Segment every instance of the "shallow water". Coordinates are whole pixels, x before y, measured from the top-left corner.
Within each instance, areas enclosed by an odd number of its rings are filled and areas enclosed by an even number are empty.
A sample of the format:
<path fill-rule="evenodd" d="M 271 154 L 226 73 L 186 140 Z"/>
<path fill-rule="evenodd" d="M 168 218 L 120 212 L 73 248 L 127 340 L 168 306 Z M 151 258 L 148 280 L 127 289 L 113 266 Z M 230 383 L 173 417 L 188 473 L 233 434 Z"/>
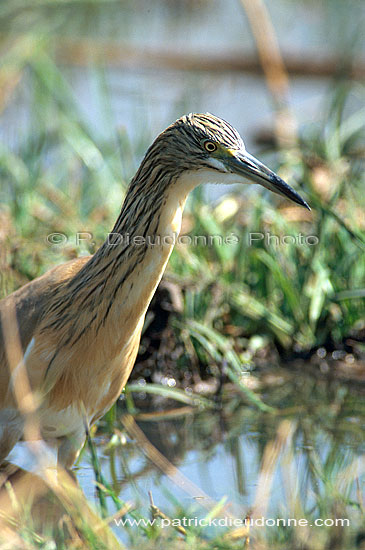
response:
<path fill-rule="evenodd" d="M 242 518 L 254 507 L 257 511 L 263 507 L 267 518 L 293 518 L 293 499 L 298 500 L 306 513 L 318 511 L 318 503 L 330 485 L 339 486 L 346 469 L 359 468 L 357 461 L 365 449 L 364 440 L 365 407 L 362 390 L 353 385 L 310 375 L 296 373 L 278 377 L 273 369 L 272 380 L 263 393 L 265 402 L 279 409 L 279 414 L 263 413 L 245 404 L 243 398 L 231 387 L 224 392 L 223 400 L 215 410 L 201 411 L 182 409 L 182 417 L 167 419 L 161 417 L 162 411 L 174 411 L 178 405 L 171 401 L 164 404 L 160 399 L 138 399 L 138 393 L 134 395 L 139 412 L 134 418 L 143 435 L 134 439 L 136 432 L 126 432 L 122 423 L 116 425 L 122 435 L 114 446 L 110 444 L 110 433 L 98 431 L 95 440 L 103 474 L 123 501 L 133 502 L 139 511 L 149 518 L 149 491 L 153 493 L 154 504 L 171 517 L 175 517 L 177 508 L 181 506 L 193 517 L 204 517 L 213 501 L 218 502 L 225 497 L 230 514 Z M 79 465 L 77 477 L 88 499 L 97 503 L 93 470 L 90 463 L 89 453 L 85 452 Z M 157 463 L 161 458 L 151 460 L 150 444 L 181 472 L 168 476 L 168 466 L 162 462 L 162 470 Z M 345 491 L 349 499 L 356 498 L 357 491 L 364 491 L 364 479 L 356 481 L 355 474 Z M 271 458 L 272 471 L 267 465 L 263 468 L 263 458 L 273 441 L 275 449 Z M 156 420 L 138 421 L 144 405 L 146 412 L 156 411 Z M 118 408 L 118 416 L 128 415 L 123 401 Z M 109 502 L 109 513 L 115 512 L 113 504 Z M 353 522 L 357 521 L 356 510 L 352 510 Z M 116 528 L 119 535 L 123 538 L 123 528 Z"/>

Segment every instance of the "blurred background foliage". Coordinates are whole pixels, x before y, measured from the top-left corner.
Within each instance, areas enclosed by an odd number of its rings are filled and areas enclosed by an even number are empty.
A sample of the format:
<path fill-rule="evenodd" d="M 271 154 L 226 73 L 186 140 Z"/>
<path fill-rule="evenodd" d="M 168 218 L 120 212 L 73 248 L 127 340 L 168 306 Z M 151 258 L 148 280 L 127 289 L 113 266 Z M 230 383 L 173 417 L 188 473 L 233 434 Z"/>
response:
<path fill-rule="evenodd" d="M 235 335 L 228 344 L 245 351 L 247 339 L 258 335 L 281 351 L 308 351 L 320 346 L 342 347 L 345 339 L 364 331 L 364 212 L 363 183 L 364 131 L 363 88 L 359 81 L 349 78 L 364 68 L 356 55 L 361 48 L 360 36 L 336 10 L 341 10 L 339 2 L 295 3 L 297 11 L 312 7 L 315 28 L 320 22 L 329 41 L 314 60 L 312 43 L 303 39 L 304 25 L 297 30 L 306 59 L 295 58 L 297 45 L 289 51 L 290 64 L 306 74 L 306 92 L 321 109 L 315 113 L 312 107 L 301 116 L 304 74 L 293 77 L 293 114 L 280 123 L 286 133 L 286 125 L 299 124 L 296 140 L 279 141 L 275 132 L 281 115 L 275 92 L 255 100 L 245 98 L 245 78 L 239 71 L 225 70 L 224 61 L 256 59 L 242 7 L 230 1 L 227 9 L 219 2 L 158 2 L 152 6 L 140 1 L 136 3 L 109 1 L 98 2 L 38 2 L 30 6 L 20 2 L 4 2 L 0 9 L 1 49 L 1 203 L 3 255 L 1 290 L 3 295 L 44 272 L 54 264 L 96 249 L 112 226 L 127 185 L 144 152 L 158 130 L 186 111 L 210 110 L 230 120 L 241 131 L 255 152 L 302 192 L 312 206 L 311 215 L 258 189 L 229 188 L 229 192 L 197 189 L 189 203 L 183 231 L 191 236 L 215 234 L 239 236 L 236 245 L 181 246 L 174 252 L 168 274 L 182 293 L 183 314 L 221 333 Z M 242 41 L 233 24 L 232 37 L 223 32 L 218 20 L 240 9 L 239 27 L 246 28 L 247 36 Z M 264 87 L 259 63 L 252 67 L 247 86 L 253 97 Z M 182 27 L 191 17 L 193 26 L 202 27 L 201 35 L 188 44 L 182 41 Z M 200 24 L 205 15 L 213 20 L 214 11 L 217 18 L 207 44 L 204 40 L 207 24 Z M 278 2 L 277 10 L 289 10 L 288 22 L 296 12 L 290 2 Z M 292 236 L 293 244 L 276 243 L 267 236 Z M 176 31 L 176 46 L 166 59 L 167 45 Z M 196 341 L 193 337 L 192 346 L 203 362 L 208 362 Z M 341 22 L 341 49 L 332 35 Z M 249 134 L 245 122 L 246 115 L 252 126 L 255 113 L 258 121 Z M 249 234 L 260 232 L 266 237 L 250 243 Z M 198 55 L 201 71 L 188 67 Z M 76 243 L 76 232 L 92 232 L 92 239 L 84 235 Z M 318 244 L 305 244 L 307 236 L 318 237 Z M 217 65 L 213 72 L 203 68 L 206 61 Z M 334 64 L 332 79 L 326 73 L 326 64 Z M 287 36 L 277 31 L 283 42 L 284 62 Z M 218 51 L 215 40 L 225 45 Z M 177 74 L 178 86 L 170 80 Z M 219 90 L 224 79 L 226 90 Z M 149 21 L 146 30 L 144 12 Z M 313 31 L 313 43 L 319 40 Z M 270 117 L 270 100 L 274 108 Z"/>
<path fill-rule="evenodd" d="M 310 213 L 254 186 L 198 187 L 187 204 L 182 233 L 191 237 L 215 235 L 236 236 L 234 244 L 177 245 L 162 284 L 148 314 L 134 378 L 123 397 L 122 410 L 137 417 L 143 405 L 160 410 L 163 396 L 201 410 L 194 434 L 187 417 L 189 439 L 181 443 L 181 422 L 159 426 L 166 440 L 155 443 L 162 453 L 177 439 L 172 458 L 181 461 L 191 448 L 201 452 L 200 461 L 213 456 L 215 446 L 222 443 L 234 459 L 237 479 L 244 477 L 237 438 L 256 434 L 254 463 L 265 470 L 265 450 L 272 440 L 280 440 L 278 409 L 292 410 L 292 428 L 284 428 L 293 453 L 285 464 L 296 464 L 298 447 L 305 456 L 301 489 L 293 471 L 288 482 L 295 495 L 286 508 L 308 517 L 354 512 L 354 529 L 346 533 L 324 528 L 318 536 L 277 529 L 259 539 L 257 548 L 351 548 L 363 541 L 357 518 L 363 508 L 356 475 L 350 475 L 339 490 L 339 477 L 360 451 L 364 410 L 357 392 L 364 380 L 365 291 L 364 98 L 364 3 L 356 0 L 276 0 L 269 3 L 222 0 L 136 0 L 38 0 L 33 3 L 15 0 L 0 2 L 0 295 L 5 295 L 59 263 L 95 251 L 113 225 L 129 182 L 152 139 L 176 118 L 189 111 L 209 111 L 228 120 L 242 133 L 248 149 L 298 189 L 313 208 Z M 100 442 L 102 457 L 111 455 L 109 495 L 115 504 L 124 484 L 117 485 L 115 456 L 125 455 L 126 443 L 114 427 L 115 407 L 100 424 L 101 432 L 112 438 L 106 447 Z M 134 471 L 140 447 L 131 445 L 120 476 L 127 476 L 129 460 Z M 165 534 L 147 531 L 148 548 L 166 543 Z M 128 533 L 135 548 L 145 543 L 146 532 Z M 190 533 L 191 548 L 207 547 L 200 533 Z M 90 523 L 84 532 L 89 548 L 98 547 Z M 215 548 L 233 548 L 236 539 L 214 539 Z M 267 33 L 256 26 L 258 12 L 267 17 Z M 184 512 L 180 502 L 169 498 L 175 514 Z M 250 233 L 262 233 L 264 238 L 250 243 Z M 302 243 L 309 236 L 317 237 L 317 244 Z M 283 244 L 284 235 L 296 241 Z M 180 544 L 175 536 L 167 544 Z M 281 370 L 284 364 L 294 376 Z M 298 376 L 305 368 L 308 378 Z M 146 396 L 158 394 L 151 403 Z"/>

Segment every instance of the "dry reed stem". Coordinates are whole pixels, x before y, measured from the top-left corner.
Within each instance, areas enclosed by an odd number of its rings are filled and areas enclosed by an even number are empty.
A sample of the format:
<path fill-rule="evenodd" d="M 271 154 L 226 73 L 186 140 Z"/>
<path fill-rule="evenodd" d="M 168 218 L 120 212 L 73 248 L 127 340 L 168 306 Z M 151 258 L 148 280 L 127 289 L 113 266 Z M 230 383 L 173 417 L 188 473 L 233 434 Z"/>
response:
<path fill-rule="evenodd" d="M 5 349 L 11 377 L 9 391 L 12 391 L 18 409 L 24 419 L 24 437 L 26 441 L 30 443 L 31 450 L 42 463 L 42 456 L 40 456 L 36 446 L 32 444 L 33 441 L 41 439 L 39 423 L 36 412 L 39 405 L 39 399 L 37 399 L 32 391 L 29 381 L 24 360 L 17 320 L 15 303 L 14 299 L 10 296 L 7 301 L 7 307 L 1 311 L 1 317 Z"/>
<path fill-rule="evenodd" d="M 29 382 L 20 339 L 14 300 L 10 298 L 7 308 L 1 312 L 5 348 L 12 380 L 12 391 L 18 410 L 24 418 L 24 439 L 35 457 L 42 477 L 18 469 L 9 479 L 13 478 L 14 486 L 10 483 L 6 484 L 7 493 L 0 494 L 0 507 L 2 511 L 3 521 L 6 525 L 14 514 L 23 516 L 24 510 L 29 509 L 30 505 L 39 505 L 43 498 L 49 495 L 49 490 L 61 501 L 54 505 L 54 509 L 49 511 L 55 518 L 66 513 L 77 530 L 81 531 L 86 526 L 92 526 L 93 532 L 97 534 L 108 548 L 123 548 L 105 522 L 92 511 L 82 491 L 68 472 L 59 466 L 57 470 L 49 468 L 48 454 L 44 452 L 49 448 L 45 445 L 41 452 L 39 447 L 34 441 L 42 439 L 37 411 L 40 401 L 33 393 Z M 49 501 L 46 506 L 53 507 Z M 9 508 L 9 515 L 4 511 Z"/>
<path fill-rule="evenodd" d="M 247 15 L 256 44 L 258 53 L 265 76 L 268 87 L 272 95 L 276 111 L 275 130 L 277 141 L 280 146 L 292 147 L 296 144 L 297 138 L 297 125 L 293 114 L 289 108 L 289 77 L 283 61 L 275 31 L 268 11 L 263 0 L 241 0 L 241 3 Z"/>
<path fill-rule="evenodd" d="M 175 466 L 161 453 L 154 446 L 147 438 L 143 432 L 138 426 L 131 415 L 126 414 L 121 417 L 121 422 L 127 431 L 137 442 L 149 459 L 182 490 L 194 498 L 199 497 L 199 501 L 205 509 L 210 510 L 217 506 L 217 503 L 206 494 L 198 487 L 181 473 L 179 469 Z M 224 511 L 227 517 L 233 517 L 225 507 Z"/>
<path fill-rule="evenodd" d="M 276 439 L 268 442 L 264 450 L 260 471 L 258 477 L 257 491 L 251 516 L 254 518 L 259 517 L 264 517 L 268 508 L 269 500 L 273 483 L 273 479 L 280 455 L 285 447 L 288 445 L 292 437 L 294 429 L 294 423 L 289 420 L 283 420 L 278 427 Z"/>

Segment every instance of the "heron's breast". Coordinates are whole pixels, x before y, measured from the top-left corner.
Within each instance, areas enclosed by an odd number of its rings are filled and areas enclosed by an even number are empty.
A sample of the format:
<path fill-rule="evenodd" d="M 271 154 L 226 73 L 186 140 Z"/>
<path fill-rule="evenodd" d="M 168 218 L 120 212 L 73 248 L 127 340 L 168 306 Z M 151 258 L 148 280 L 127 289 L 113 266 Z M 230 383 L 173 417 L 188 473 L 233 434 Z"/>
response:
<path fill-rule="evenodd" d="M 70 434 L 86 430 L 86 425 L 93 423 L 95 415 L 99 412 L 104 405 L 104 401 L 111 391 L 111 381 L 106 381 L 103 386 L 99 388 L 97 400 L 80 406 L 76 402 L 61 409 L 57 409 L 49 405 L 41 410 L 39 417 L 42 436 L 45 440 L 53 438 L 57 438 L 70 435 Z M 107 408 L 104 412 L 103 413 L 107 412 Z"/>
<path fill-rule="evenodd" d="M 53 438 L 57 438 L 69 435 L 82 429 L 84 425 L 84 418 L 79 408 L 74 404 L 66 407 L 60 410 L 56 410 L 52 407 L 48 407 L 42 410 L 39 418 L 42 437 L 46 440 Z"/>

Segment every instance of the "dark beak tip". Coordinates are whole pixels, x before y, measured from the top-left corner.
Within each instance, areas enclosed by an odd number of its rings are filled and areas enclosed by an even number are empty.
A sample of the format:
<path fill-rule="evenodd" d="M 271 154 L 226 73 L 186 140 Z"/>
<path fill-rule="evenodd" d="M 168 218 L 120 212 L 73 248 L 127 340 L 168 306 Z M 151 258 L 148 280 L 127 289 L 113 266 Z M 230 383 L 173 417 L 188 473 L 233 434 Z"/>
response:
<path fill-rule="evenodd" d="M 311 212 L 311 209 L 307 202 L 300 196 L 298 192 L 293 189 L 283 180 L 275 174 L 271 180 L 274 184 L 278 185 L 280 194 L 281 194 L 294 201 L 299 205 L 304 207 Z"/>
<path fill-rule="evenodd" d="M 307 202 L 304 199 L 303 200 L 301 196 L 300 198 L 301 200 L 299 204 L 305 208 L 309 211 L 311 211 L 311 209 Z"/>

